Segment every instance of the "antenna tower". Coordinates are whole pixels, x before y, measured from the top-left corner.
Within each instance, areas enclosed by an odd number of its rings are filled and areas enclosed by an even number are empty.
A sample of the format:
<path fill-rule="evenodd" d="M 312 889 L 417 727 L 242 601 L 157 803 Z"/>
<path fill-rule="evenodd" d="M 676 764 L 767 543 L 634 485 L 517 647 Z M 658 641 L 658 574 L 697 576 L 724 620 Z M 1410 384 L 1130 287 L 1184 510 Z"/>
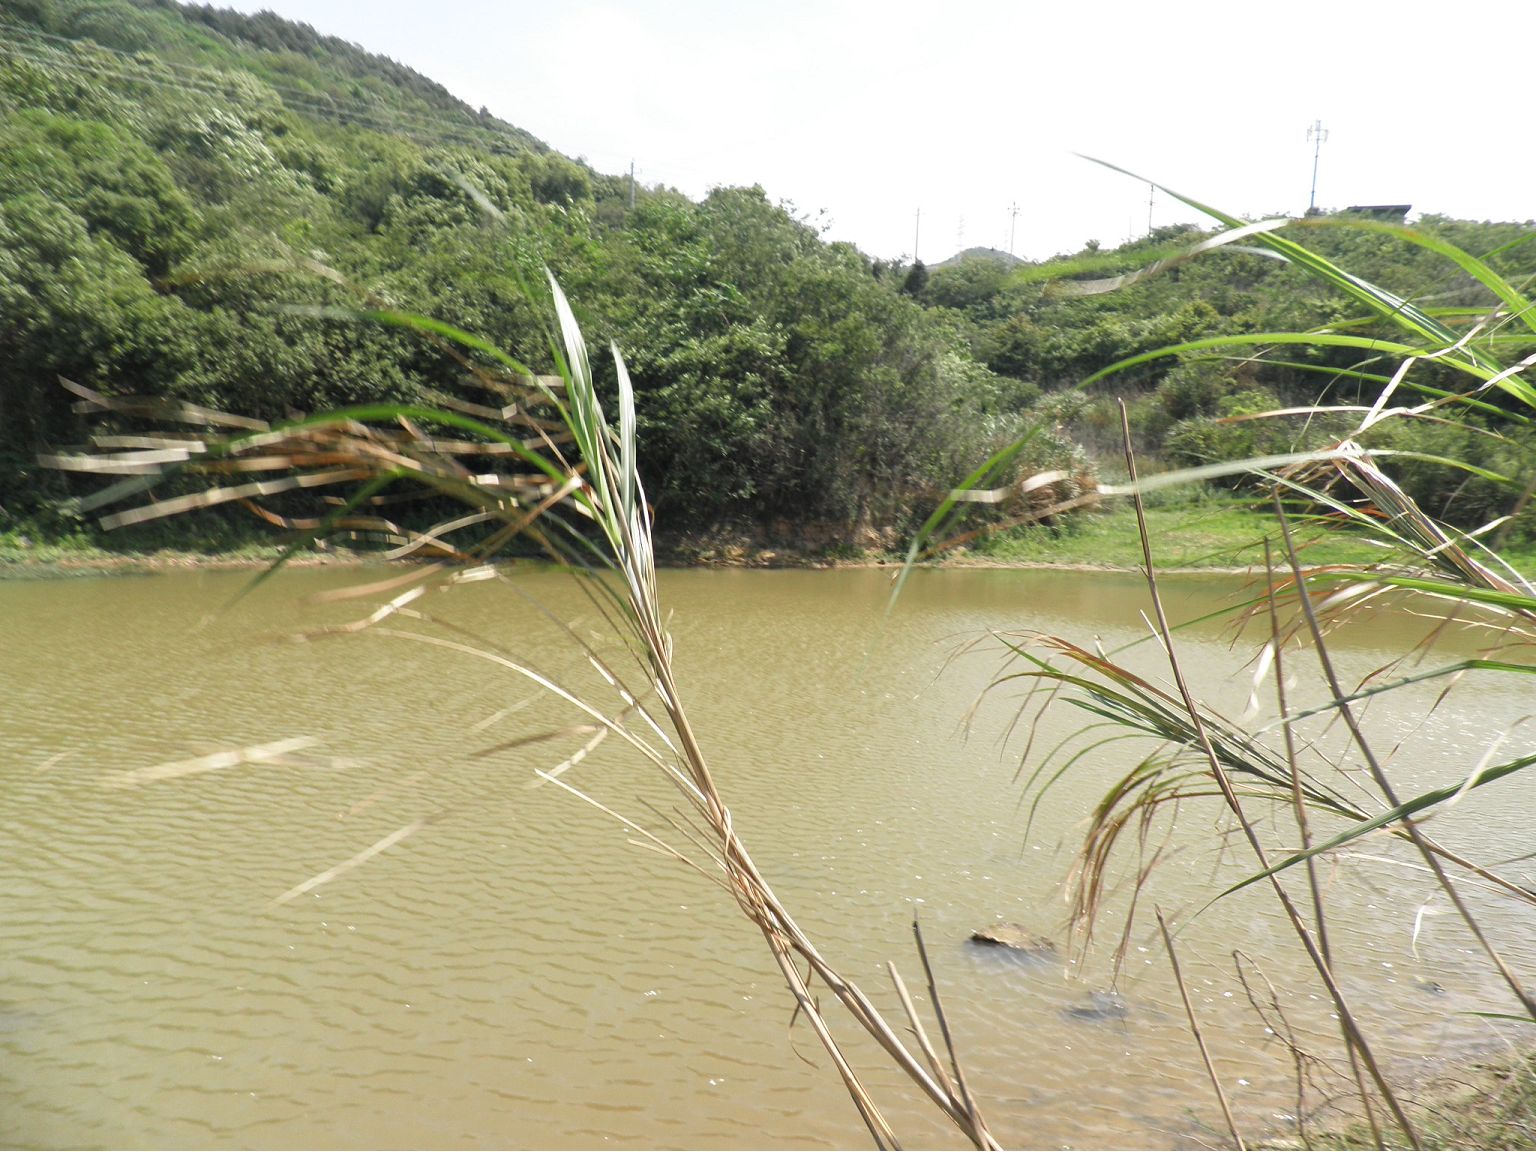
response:
<path fill-rule="evenodd" d="M 1321 145 L 1327 140 L 1329 133 L 1324 127 L 1322 122 L 1319 118 L 1308 130 L 1307 139 L 1314 142 L 1314 161 L 1311 191 L 1308 210 L 1309 216 L 1316 213 L 1316 189 Z"/>

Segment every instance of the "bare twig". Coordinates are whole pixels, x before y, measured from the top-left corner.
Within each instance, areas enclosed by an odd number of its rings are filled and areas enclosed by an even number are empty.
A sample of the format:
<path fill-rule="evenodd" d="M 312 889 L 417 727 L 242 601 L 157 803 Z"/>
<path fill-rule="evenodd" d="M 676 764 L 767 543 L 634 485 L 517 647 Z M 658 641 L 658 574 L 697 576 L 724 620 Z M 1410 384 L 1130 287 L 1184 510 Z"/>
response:
<path fill-rule="evenodd" d="M 1175 981 L 1185 1010 L 1192 1036 L 1198 1048 L 1236 1148 L 1242 1150 L 1246 1148 L 1203 1036 L 1182 976 L 1175 947 L 1160 907 L 1155 907 L 1154 911 L 1167 952 Z"/>
<path fill-rule="evenodd" d="M 1306 804 L 1302 789 L 1301 774 L 1285 685 L 1284 638 L 1281 631 L 1273 574 L 1274 568 L 1270 542 L 1267 537 L 1264 542 L 1265 566 L 1270 592 L 1266 599 L 1268 607 L 1277 704 L 1292 780 L 1292 809 L 1303 851 L 1311 847 L 1311 836 Z M 1384 1140 L 1365 1081 L 1352 1031 L 1341 1020 L 1341 1032 L 1356 1087 L 1376 1146 L 1384 1147 Z M 1332 964 L 1323 896 L 1314 858 L 1308 855 L 1306 862 L 1308 886 L 1312 901 L 1318 948 L 1325 964 Z M 1298 1126 L 1302 1114 L 1298 1103 Z M 1298 1060 L 1298 1083 L 1301 1074 Z"/>

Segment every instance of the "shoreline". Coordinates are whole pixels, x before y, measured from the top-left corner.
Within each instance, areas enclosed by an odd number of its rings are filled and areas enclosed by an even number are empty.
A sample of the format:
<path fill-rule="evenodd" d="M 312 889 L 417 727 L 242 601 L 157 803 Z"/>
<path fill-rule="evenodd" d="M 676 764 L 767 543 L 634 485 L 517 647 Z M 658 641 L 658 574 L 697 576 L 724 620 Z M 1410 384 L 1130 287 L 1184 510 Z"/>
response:
<path fill-rule="evenodd" d="M 278 552 L 250 554 L 240 552 L 208 553 L 163 549 L 157 551 L 116 553 L 100 551 L 63 552 L 34 556 L 12 552 L 0 553 L 0 581 L 124 575 L 144 575 L 180 571 L 257 570 L 268 567 L 280 557 Z M 362 554 L 342 553 L 312 553 L 292 557 L 286 565 L 301 568 L 353 568 L 388 562 L 374 559 Z"/>
<path fill-rule="evenodd" d="M 906 562 L 906 540 L 895 528 L 865 529 L 778 521 L 766 526 L 726 525 L 656 531 L 655 549 L 658 568 L 819 569 L 860 567 L 899 568 Z M 26 536 L 18 532 L 0 532 L 0 580 L 108 574 L 141 574 L 176 570 L 261 569 L 283 555 L 280 536 L 238 537 L 222 549 L 137 546 L 131 538 Z M 917 563 L 922 568 L 1037 570 L 1088 573 L 1141 573 L 1144 547 L 1135 517 L 1120 513 L 1083 516 L 1070 531 L 1036 531 L 988 538 L 981 547 L 959 546 Z M 1261 513 L 1243 509 L 1195 507 L 1146 511 L 1157 573 L 1250 576 L 1264 571 L 1262 541 L 1274 535 L 1274 521 Z M 1297 537 L 1305 566 L 1369 566 L 1389 557 L 1380 544 L 1354 533 L 1316 529 Z M 296 567 L 385 565 L 431 559 L 425 554 L 389 561 L 383 552 L 339 542 L 318 545 L 286 561 Z M 1518 567 L 1536 571 L 1536 547 L 1526 545 L 1505 554 Z"/>
<path fill-rule="evenodd" d="M 280 557 L 278 548 L 264 549 L 254 552 L 195 552 L 172 549 L 118 553 L 101 550 L 67 551 L 46 548 L 40 556 L 10 550 L 0 554 L 0 581 L 146 575 L 190 571 L 255 571 L 271 566 Z M 727 550 L 722 554 L 701 556 L 686 549 L 669 549 L 658 553 L 658 567 L 664 570 L 714 569 L 807 570 L 898 568 L 905 562 L 902 555 L 875 552 L 833 556 L 787 549 Z M 1115 574 L 1140 574 L 1140 567 L 1092 561 L 1009 560 L 964 553 L 917 562 L 914 567 L 923 569 L 1048 571 Z M 330 568 L 343 569 L 408 565 L 422 560 L 390 559 L 372 553 L 339 550 L 299 554 L 287 560 L 285 566 L 303 569 Z M 1257 566 L 1159 566 L 1159 575 L 1249 576 L 1261 570 Z"/>

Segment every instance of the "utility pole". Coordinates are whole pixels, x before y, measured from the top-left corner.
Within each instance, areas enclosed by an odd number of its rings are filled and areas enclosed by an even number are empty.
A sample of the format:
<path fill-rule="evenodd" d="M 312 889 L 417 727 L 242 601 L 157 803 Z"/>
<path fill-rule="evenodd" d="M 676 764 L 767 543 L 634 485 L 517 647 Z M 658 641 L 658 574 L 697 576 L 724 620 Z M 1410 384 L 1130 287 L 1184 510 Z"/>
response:
<path fill-rule="evenodd" d="M 629 186 L 628 205 L 631 210 L 635 207 L 635 163 L 632 158 L 629 174 Z"/>
<path fill-rule="evenodd" d="M 920 205 L 916 210 L 915 226 L 914 231 L 914 238 L 913 259 L 914 263 L 919 262 L 919 246 L 920 232 L 921 210 Z"/>
<path fill-rule="evenodd" d="M 1153 210 L 1156 186 L 1149 182 L 1148 212 L 1147 223 L 1147 231 L 1150 236 L 1153 229 Z"/>
<path fill-rule="evenodd" d="M 1020 210 L 1016 201 L 1011 203 L 1009 211 L 1011 219 L 1008 253 L 1011 258 L 1014 253 L 1014 246 L 1016 230 L 1016 220 Z"/>
<path fill-rule="evenodd" d="M 1314 162 L 1311 191 L 1309 201 L 1308 216 L 1316 213 L 1316 191 L 1318 170 L 1321 147 L 1328 137 L 1328 131 L 1324 128 L 1322 120 L 1318 119 L 1308 130 L 1308 140 L 1314 142 Z"/>
<path fill-rule="evenodd" d="M 956 248 L 957 252 L 964 250 L 965 221 L 964 217 L 960 216 L 957 221 L 956 240 Z"/>

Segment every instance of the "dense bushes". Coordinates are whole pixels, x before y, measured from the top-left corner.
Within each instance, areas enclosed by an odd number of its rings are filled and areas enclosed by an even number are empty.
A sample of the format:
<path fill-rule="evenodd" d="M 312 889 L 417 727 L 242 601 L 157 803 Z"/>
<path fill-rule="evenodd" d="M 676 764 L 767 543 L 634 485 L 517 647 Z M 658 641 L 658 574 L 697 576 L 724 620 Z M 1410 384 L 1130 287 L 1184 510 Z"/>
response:
<path fill-rule="evenodd" d="M 588 335 L 623 348 L 639 394 L 641 457 L 664 524 L 741 517 L 900 523 L 1030 423 L 1041 421 L 1078 468 L 1119 452 L 1118 398 L 1129 403 L 1137 450 L 1172 464 L 1291 446 L 1331 429 L 1315 422 L 1233 422 L 1231 418 L 1268 407 L 1351 400 L 1379 388 L 1381 367 L 1354 349 L 1300 348 L 1258 360 L 1250 347 L 1147 362 L 1070 405 L 1061 397 L 1108 363 L 1169 345 L 1229 333 L 1350 325 L 1348 304 L 1282 262 L 1232 248 L 1178 261 L 1199 232 L 1170 227 L 1112 253 L 1092 247 L 1044 265 L 1016 267 L 975 259 L 934 269 L 870 260 L 848 245 L 830 244 L 756 188 L 718 189 L 699 203 L 663 189 L 632 189 L 455 100 L 432 81 L 298 24 L 154 0 L 30 0 L 10 13 L 39 32 L 0 63 L 0 505 L 16 516 L 56 503 L 60 482 L 39 486 L 31 458 L 84 435 L 54 381 L 61 374 L 109 391 L 158 393 L 274 418 L 375 397 L 408 400 L 464 386 L 465 367 L 442 347 L 398 330 L 336 318 L 363 302 L 422 313 L 470 330 L 543 370 L 551 367 L 541 309 L 526 292 L 551 267 L 576 303 Z M 1318 249 L 1374 280 L 1447 308 L 1486 309 L 1487 292 L 1387 226 L 1319 218 L 1305 222 Z M 1515 276 L 1536 270 L 1530 227 L 1430 220 L 1423 223 Z M 1515 476 L 1518 438 L 1468 442 L 1476 460 Z M 1163 272 L 1086 296 L 1063 281 L 1117 276 L 1171 258 Z M 1495 507 L 1488 480 L 1458 478 L 1443 496 L 1476 509 Z M 1456 380 L 1421 364 L 1417 381 Z M 1489 431 L 1507 432 L 1495 411 L 1483 417 Z"/>
<path fill-rule="evenodd" d="M 1070 436 L 1101 460 L 1118 457 L 1121 447 L 1118 400 L 1127 402 L 1135 447 L 1149 467 L 1195 465 L 1316 446 L 1349 432 L 1354 423 L 1343 414 L 1248 419 L 1278 409 L 1369 405 L 1396 368 L 1396 361 L 1359 348 L 1253 343 L 1188 351 L 1121 370 L 1070 405 L 1058 399 L 1112 363 L 1186 342 L 1232 335 L 1318 331 L 1394 337 L 1387 321 L 1360 322 L 1349 300 L 1284 262 L 1243 250 L 1218 249 L 1188 260 L 1183 255 L 1200 234 L 1174 227 L 1108 254 L 1092 247 L 1077 255 L 1008 272 L 986 260 L 936 270 L 920 298 L 929 308 L 956 316 L 977 358 L 1001 375 L 1037 387 L 1044 397 L 1037 410 L 1060 435 Z M 1510 411 L 1495 391 L 1456 428 L 1394 418 L 1376 427 L 1371 443 L 1417 454 L 1403 463 L 1404 484 L 1418 501 L 1458 524 L 1474 527 L 1517 506 L 1531 469 L 1526 414 Z M 1536 347 L 1517 324 L 1497 323 L 1493 294 L 1428 244 L 1415 244 L 1402 227 L 1347 214 L 1300 221 L 1304 242 L 1343 267 L 1423 305 L 1453 325 L 1498 324 L 1502 355 L 1511 363 Z M 1427 217 L 1415 226 L 1422 232 L 1468 249 L 1518 284 L 1536 275 L 1536 229 L 1529 224 L 1479 224 Z M 1404 404 L 1422 401 L 1427 389 L 1466 392 L 1465 376 L 1431 359 L 1414 364 Z M 1497 477 L 1447 466 L 1454 459 Z M 1514 530 L 1524 531 L 1531 514 L 1523 511 Z"/>
<path fill-rule="evenodd" d="M 974 361 L 957 326 L 919 307 L 848 245 L 831 245 L 756 189 L 719 189 L 699 204 L 665 190 L 639 189 L 631 209 L 626 186 L 458 104 L 432 82 L 286 21 L 163 4 L 51 0 L 17 11 L 43 34 L 96 39 L 67 46 L 40 36 L 20 55 L 0 56 L 0 299 L 0 505 L 17 515 L 58 498 L 32 485 L 32 456 L 83 437 L 55 380 L 61 374 L 109 392 L 168 395 L 273 419 L 372 398 L 408 400 L 463 386 L 465 367 L 442 347 L 394 329 L 336 318 L 336 310 L 368 303 L 422 313 L 474 332 L 544 371 L 551 367 L 540 306 L 526 292 L 550 266 L 579 305 L 588 333 L 624 348 L 641 398 L 641 451 L 660 514 L 689 520 L 772 515 L 842 522 L 898 520 L 974 462 L 976 421 L 1003 401 L 995 376 Z M 412 137 L 428 106 L 437 125 L 459 124 L 430 145 Z M 203 70 L 172 72 L 166 59 Z"/>

